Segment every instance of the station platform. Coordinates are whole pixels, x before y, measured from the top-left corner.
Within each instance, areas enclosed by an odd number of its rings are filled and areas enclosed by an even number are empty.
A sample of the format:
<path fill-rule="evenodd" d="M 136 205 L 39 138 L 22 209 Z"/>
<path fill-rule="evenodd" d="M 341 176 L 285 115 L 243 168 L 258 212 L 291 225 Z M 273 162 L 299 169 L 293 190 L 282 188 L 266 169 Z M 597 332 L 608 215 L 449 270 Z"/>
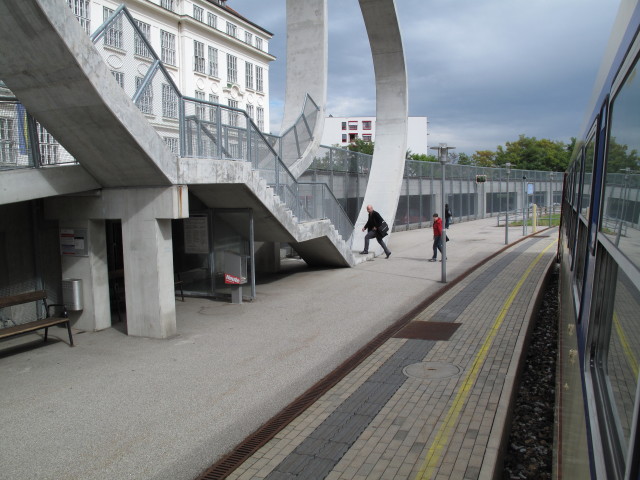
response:
<path fill-rule="evenodd" d="M 441 283 L 441 262 L 431 262 L 432 229 L 393 232 L 388 243 L 393 255 L 373 257 L 351 269 L 309 269 L 300 261 L 290 261 L 284 272 L 259 279 L 256 300 L 239 305 L 192 298 L 177 302 L 179 336 L 168 340 L 127 337 L 117 328 L 75 334 L 73 349 L 64 342 L 64 330 L 49 332 L 49 337 L 61 340 L 43 345 L 40 336 L 30 335 L 0 343 L 0 424 L 4 425 L 0 445 L 0 478 L 79 479 L 309 478 L 318 479 L 492 478 L 499 462 L 500 444 L 523 346 L 541 286 L 556 251 L 557 229 L 543 230 L 532 236 L 523 236 L 521 227 L 510 228 L 511 247 L 504 249 L 504 229 L 493 218 L 451 225 L 447 248 L 447 283 Z"/>

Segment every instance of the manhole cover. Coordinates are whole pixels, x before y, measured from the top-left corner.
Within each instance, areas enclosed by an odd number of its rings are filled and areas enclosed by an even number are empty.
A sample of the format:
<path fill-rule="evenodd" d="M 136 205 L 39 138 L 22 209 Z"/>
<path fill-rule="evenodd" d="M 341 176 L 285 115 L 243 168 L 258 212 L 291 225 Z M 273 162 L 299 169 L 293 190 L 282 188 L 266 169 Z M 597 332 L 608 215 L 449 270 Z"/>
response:
<path fill-rule="evenodd" d="M 408 377 L 427 380 L 447 378 L 457 376 L 461 371 L 460 367 L 450 363 L 430 362 L 421 362 L 406 366 L 403 370 L 403 373 Z"/>

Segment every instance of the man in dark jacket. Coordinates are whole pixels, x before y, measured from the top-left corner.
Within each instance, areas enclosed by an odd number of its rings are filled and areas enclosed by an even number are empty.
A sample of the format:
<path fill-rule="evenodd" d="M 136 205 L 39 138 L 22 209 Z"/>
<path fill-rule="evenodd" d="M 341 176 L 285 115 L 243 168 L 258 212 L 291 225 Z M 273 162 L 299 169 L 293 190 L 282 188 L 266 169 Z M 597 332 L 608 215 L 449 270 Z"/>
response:
<path fill-rule="evenodd" d="M 433 220 L 432 224 L 433 228 L 433 257 L 429 261 L 434 263 L 437 259 L 437 251 L 439 250 L 442 257 L 442 235 L 443 233 L 442 220 L 437 213 L 433 213 Z"/>
<path fill-rule="evenodd" d="M 377 241 L 383 249 L 387 259 L 391 256 L 391 252 L 384 243 L 383 238 L 378 232 L 378 230 L 381 225 L 383 220 L 379 213 L 375 211 L 371 205 L 367 205 L 368 220 L 362 229 L 362 231 L 369 230 L 365 237 L 364 250 L 359 254 L 368 254 L 369 240 L 375 237 Z"/>

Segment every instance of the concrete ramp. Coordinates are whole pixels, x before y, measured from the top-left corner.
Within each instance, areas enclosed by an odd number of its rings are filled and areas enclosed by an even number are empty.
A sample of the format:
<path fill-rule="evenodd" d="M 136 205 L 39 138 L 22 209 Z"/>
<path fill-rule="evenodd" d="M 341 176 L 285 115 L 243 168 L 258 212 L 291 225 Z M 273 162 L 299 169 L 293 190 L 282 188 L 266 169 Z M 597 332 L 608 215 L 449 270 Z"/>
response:
<path fill-rule="evenodd" d="M 176 182 L 176 159 L 144 116 L 115 81 L 107 66 L 65 2 L 58 0 L 0 0 L 0 77 L 29 111 L 67 150 L 100 185 L 106 187 L 168 185 Z"/>
<path fill-rule="evenodd" d="M 308 264 L 341 267 L 355 266 L 360 259 L 354 256 L 348 243 L 329 220 L 324 219 L 299 223 L 294 215 L 260 176 L 247 162 L 220 160 L 182 159 L 180 161 L 180 182 L 189 185 L 189 190 L 210 208 L 249 208 L 253 209 L 254 225 L 254 236 L 257 241 L 265 241 L 289 243 Z"/>

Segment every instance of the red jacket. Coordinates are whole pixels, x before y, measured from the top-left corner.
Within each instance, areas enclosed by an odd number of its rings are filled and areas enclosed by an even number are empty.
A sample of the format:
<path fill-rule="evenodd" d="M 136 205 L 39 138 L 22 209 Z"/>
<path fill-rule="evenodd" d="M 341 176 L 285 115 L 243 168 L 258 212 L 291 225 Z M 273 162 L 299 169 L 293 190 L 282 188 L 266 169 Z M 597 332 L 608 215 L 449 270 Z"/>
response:
<path fill-rule="evenodd" d="M 434 220 L 432 225 L 433 227 L 434 236 L 441 236 L 443 228 L 442 227 L 442 219 L 438 217 Z"/>

